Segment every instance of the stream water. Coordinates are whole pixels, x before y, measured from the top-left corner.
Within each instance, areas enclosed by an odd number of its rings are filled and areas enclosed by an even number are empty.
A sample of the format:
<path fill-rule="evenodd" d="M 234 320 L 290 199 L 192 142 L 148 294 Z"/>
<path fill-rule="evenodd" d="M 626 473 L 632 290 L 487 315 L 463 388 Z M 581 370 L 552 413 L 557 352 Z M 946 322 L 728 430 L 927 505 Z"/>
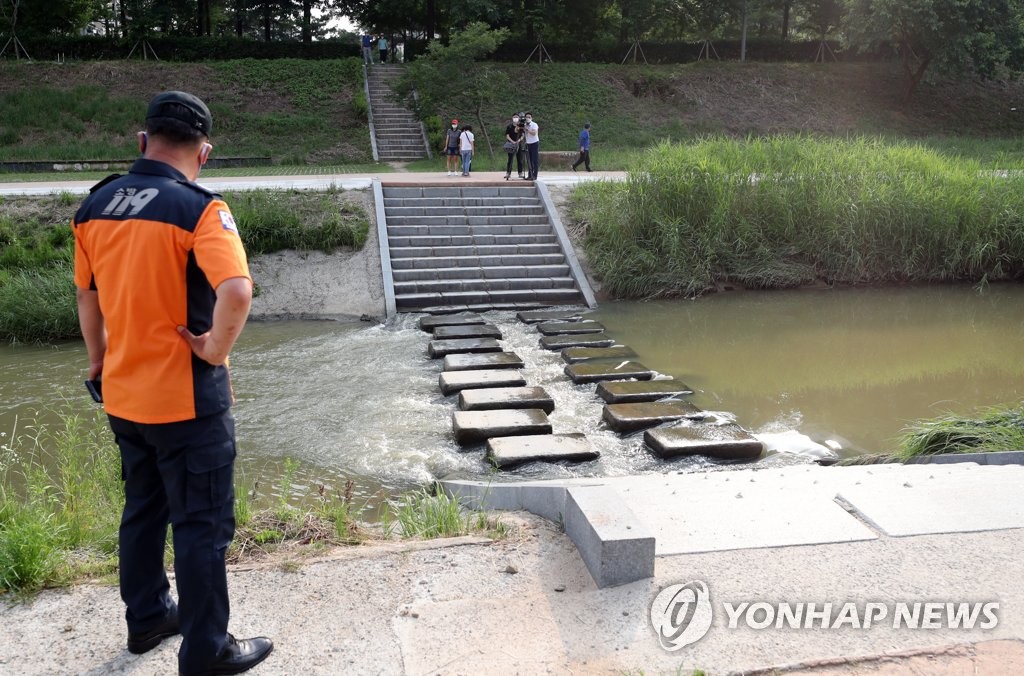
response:
<path fill-rule="evenodd" d="M 828 440 L 844 455 L 887 450 L 906 422 L 951 411 L 968 414 L 982 406 L 1021 401 L 1024 379 L 1024 285 L 998 285 L 981 294 L 965 286 L 722 294 L 694 301 L 607 302 L 592 314 L 618 341 L 635 348 L 641 362 L 694 387 L 693 402 L 704 409 L 727 413 L 756 434 L 797 430 L 820 442 Z M 621 438 L 600 424 L 601 405 L 591 386 L 574 386 L 564 375 L 559 354 L 540 349 L 535 328 L 519 324 L 510 312 L 487 315 L 504 328 L 506 346 L 526 360 L 530 385 L 543 385 L 557 402 L 552 421 L 556 432 L 583 431 L 603 455 L 598 461 L 577 466 L 535 464 L 495 475 L 484 461 L 482 447 L 461 450 L 450 437 L 455 398 L 442 396 L 436 384 L 441 363 L 425 356 L 428 335 L 416 328 L 416 316 L 401 316 L 382 325 L 323 322 L 251 322 L 232 357 L 240 451 L 239 468 L 245 482 L 262 483 L 264 492 L 279 490 L 286 457 L 300 462 L 289 491 L 299 495 L 322 483 L 334 492 L 350 477 L 357 496 L 367 497 L 406 489 L 439 477 L 544 478 L 729 468 L 697 457 L 665 463 L 644 448 L 641 434 Z M 48 347 L 10 345 L 0 346 L 0 433 L 12 430 L 16 421 L 40 417 L 59 403 L 84 411 L 92 406 L 82 385 L 86 358 L 80 342 Z M 811 461 L 798 453 L 774 453 L 758 462 L 762 465 Z"/>

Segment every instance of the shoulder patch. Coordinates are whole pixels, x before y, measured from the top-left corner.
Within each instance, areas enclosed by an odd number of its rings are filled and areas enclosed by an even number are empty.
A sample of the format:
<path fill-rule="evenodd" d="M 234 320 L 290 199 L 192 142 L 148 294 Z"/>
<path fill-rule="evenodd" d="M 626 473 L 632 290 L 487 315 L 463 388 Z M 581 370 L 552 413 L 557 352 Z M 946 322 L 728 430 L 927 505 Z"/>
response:
<path fill-rule="evenodd" d="M 114 180 L 121 177 L 121 174 L 114 173 L 108 176 L 90 188 L 90 193 L 94 192 L 105 185 Z"/>
<path fill-rule="evenodd" d="M 218 210 L 218 214 L 224 229 L 234 232 L 237 236 L 238 232 L 237 227 L 233 216 L 229 211 L 223 210 Z"/>

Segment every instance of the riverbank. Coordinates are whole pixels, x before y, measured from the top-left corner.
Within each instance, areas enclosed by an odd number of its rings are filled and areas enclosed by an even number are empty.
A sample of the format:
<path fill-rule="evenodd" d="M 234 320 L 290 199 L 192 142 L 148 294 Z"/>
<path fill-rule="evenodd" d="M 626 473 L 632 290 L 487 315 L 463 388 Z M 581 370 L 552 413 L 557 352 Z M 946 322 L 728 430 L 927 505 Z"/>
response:
<path fill-rule="evenodd" d="M 972 668 L 965 673 L 1016 673 L 1022 663 L 1024 591 L 1009 582 L 1024 573 L 1018 552 L 1022 529 L 873 538 L 855 542 L 710 551 L 657 558 L 654 577 L 615 588 L 597 589 L 573 544 L 555 524 L 524 514 L 506 516 L 516 528 L 508 539 L 492 543 L 471 539 L 362 546 L 334 551 L 316 560 L 230 567 L 229 578 L 233 607 L 231 630 L 241 637 L 264 633 L 275 640 L 275 653 L 253 674 L 336 673 L 462 673 L 485 674 L 530 673 L 574 674 L 705 673 L 866 673 L 909 674 L 923 662 L 929 674 L 947 666 Z M 123 608 L 115 586 L 83 585 L 64 591 L 46 591 L 30 602 L 0 605 L 0 670 L 20 673 L 175 674 L 178 638 L 169 639 L 147 655 L 131 656 L 124 648 Z M 845 601 L 881 603 L 999 602 L 998 625 L 986 629 L 940 626 L 933 629 L 894 628 L 892 615 L 866 629 L 847 623 L 836 628 L 755 629 L 743 618 L 731 629 L 724 603 L 834 602 L 833 616 Z M 662 588 L 693 580 L 704 581 L 710 590 L 714 617 L 706 637 L 675 652 L 662 649 L 651 625 L 649 605 Z M 761 485 L 761 496 L 798 497 L 776 490 L 757 472 L 735 475 L 737 487 Z M 772 500 L 746 505 L 772 519 L 785 519 L 790 512 Z M 728 525 L 705 524 L 726 538 Z"/>

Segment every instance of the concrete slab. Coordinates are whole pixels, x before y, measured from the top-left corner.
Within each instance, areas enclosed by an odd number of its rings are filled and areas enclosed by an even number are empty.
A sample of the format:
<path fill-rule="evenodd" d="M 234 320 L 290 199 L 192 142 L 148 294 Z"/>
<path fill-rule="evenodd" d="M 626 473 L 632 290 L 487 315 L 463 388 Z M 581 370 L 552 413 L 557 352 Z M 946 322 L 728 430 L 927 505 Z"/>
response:
<path fill-rule="evenodd" d="M 975 453 L 959 453 L 935 455 L 920 456 L 907 461 L 908 464 L 948 464 L 970 462 L 982 465 L 1019 465 L 1024 464 L 1024 451 L 999 451 L 997 452 Z"/>
<path fill-rule="evenodd" d="M 644 441 L 656 454 L 663 458 L 670 458 L 680 456 L 699 455 L 728 460 L 751 460 L 759 458 L 764 450 L 764 445 L 736 423 L 716 425 L 698 424 L 684 425 L 647 430 L 644 434 Z"/>
<path fill-rule="evenodd" d="M 459 397 L 458 406 L 460 410 L 482 410 L 536 408 L 543 410 L 549 414 L 554 410 L 555 406 L 553 399 L 544 388 L 537 386 L 531 387 L 501 387 L 461 390 Z"/>
<path fill-rule="evenodd" d="M 499 468 L 506 468 L 529 462 L 538 461 L 556 462 L 560 461 L 581 462 L 598 458 L 601 454 L 593 448 L 583 433 L 564 433 L 491 438 L 487 442 L 486 458 Z"/>
<path fill-rule="evenodd" d="M 685 418 L 699 420 L 706 417 L 704 412 L 689 402 L 672 400 L 659 402 L 607 404 L 603 407 L 602 419 L 615 431 L 621 433 L 630 432 Z"/>
<path fill-rule="evenodd" d="M 566 348 L 561 351 L 562 360 L 568 363 L 574 363 L 582 361 L 598 359 L 618 359 L 629 358 L 637 356 L 634 350 L 627 346 L 619 346 L 609 347 L 574 347 Z"/>
<path fill-rule="evenodd" d="M 428 343 L 427 354 L 434 359 L 442 358 L 450 354 L 500 352 L 504 349 L 495 338 L 466 338 L 462 339 L 433 340 Z"/>
<path fill-rule="evenodd" d="M 592 320 L 582 320 L 574 322 L 562 322 L 558 321 L 544 322 L 537 324 L 537 328 L 540 333 L 544 335 L 571 335 L 603 332 L 606 328 L 601 324 Z"/>
<path fill-rule="evenodd" d="M 580 310 L 538 310 L 536 311 L 527 311 L 517 313 L 517 317 L 520 322 L 531 324 L 547 321 L 578 321 L 583 317 L 584 311 Z"/>
<path fill-rule="evenodd" d="M 418 322 L 419 328 L 428 332 L 433 332 L 435 328 L 446 326 L 461 326 L 485 324 L 486 320 L 478 314 L 472 313 L 458 313 L 460 314 L 442 315 L 429 315 L 420 318 Z"/>
<path fill-rule="evenodd" d="M 642 380 L 650 380 L 656 373 L 642 364 L 632 361 L 623 361 L 618 363 L 610 362 L 598 362 L 588 361 L 572 364 L 568 364 L 563 368 L 566 374 L 575 384 L 587 384 L 601 381 L 633 379 Z"/>
<path fill-rule="evenodd" d="M 467 411 L 455 411 L 452 416 L 454 436 L 457 444 L 466 445 L 483 441 L 492 437 L 546 434 L 552 433 L 552 427 L 546 413 L 539 409 L 523 409 L 517 410 Z"/>
<path fill-rule="evenodd" d="M 444 358 L 442 365 L 442 371 L 458 371 L 492 369 L 519 369 L 524 367 L 524 362 L 515 352 L 494 352 L 482 354 L 474 353 L 450 354 Z"/>
<path fill-rule="evenodd" d="M 551 350 L 559 350 L 570 347 L 609 347 L 613 345 L 615 341 L 602 333 L 590 333 L 592 334 L 574 335 L 542 336 L 540 340 L 540 344 L 543 348 Z"/>
<path fill-rule="evenodd" d="M 526 385 L 526 381 L 520 371 L 501 369 L 485 370 L 453 371 L 442 372 L 439 377 L 439 385 L 443 394 L 448 395 L 468 389 L 473 389 L 503 387 L 518 387 Z"/>
<path fill-rule="evenodd" d="M 673 379 L 659 379 L 657 380 L 625 381 L 611 381 L 599 383 L 596 389 L 597 395 L 607 403 L 624 403 L 651 402 L 670 397 L 677 397 L 692 394 L 693 390 L 684 383 Z"/>
<path fill-rule="evenodd" d="M 838 491 L 837 497 L 866 521 L 892 537 L 938 533 L 966 532 L 1024 527 L 1024 492 L 1019 489 L 1024 483 L 1024 466 L 931 465 L 906 466 L 902 473 L 881 473 L 872 476 L 874 481 L 845 486 Z M 1006 477 L 1014 477 L 1016 481 L 1007 481 Z M 919 471 L 908 473 L 911 468 Z M 991 480 L 998 475 L 999 481 Z"/>
<path fill-rule="evenodd" d="M 503 337 L 501 331 L 495 326 L 488 324 L 475 324 L 477 325 L 454 326 L 444 326 L 436 327 L 433 332 L 435 339 L 441 339 L 476 338 L 491 338 L 500 339 Z"/>
<path fill-rule="evenodd" d="M 621 585 L 654 576 L 655 536 L 643 524 L 615 491 L 602 487 L 577 486 L 569 488 L 565 505 L 564 529 L 576 545 L 583 560 L 599 588 Z"/>

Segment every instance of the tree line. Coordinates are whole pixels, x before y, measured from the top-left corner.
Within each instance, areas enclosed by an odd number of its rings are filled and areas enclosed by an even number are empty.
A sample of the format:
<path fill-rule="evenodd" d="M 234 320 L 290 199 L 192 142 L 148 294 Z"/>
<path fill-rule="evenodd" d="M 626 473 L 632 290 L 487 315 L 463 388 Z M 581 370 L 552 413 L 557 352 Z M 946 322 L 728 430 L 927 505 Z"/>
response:
<path fill-rule="evenodd" d="M 852 53 L 874 51 L 901 60 L 911 92 L 928 72 L 940 69 L 960 70 L 988 77 L 1024 67 L 1024 0 L 513 0 L 509 2 L 493 0 L 1 0 L 0 31 L 26 36 L 80 35 L 85 31 L 123 38 L 154 36 L 240 37 L 268 42 L 291 41 L 311 42 L 334 38 L 353 42 L 357 37 L 338 29 L 340 17 L 347 17 L 364 32 L 386 35 L 407 46 L 406 56 L 422 53 L 432 39 L 447 44 L 453 34 L 476 22 L 507 31 L 507 42 L 528 45 L 544 42 L 581 47 L 564 51 L 585 58 L 586 51 L 601 45 L 625 48 L 645 41 L 702 43 L 712 56 L 715 41 L 740 40 L 743 59 L 747 39 L 820 42 Z"/>

